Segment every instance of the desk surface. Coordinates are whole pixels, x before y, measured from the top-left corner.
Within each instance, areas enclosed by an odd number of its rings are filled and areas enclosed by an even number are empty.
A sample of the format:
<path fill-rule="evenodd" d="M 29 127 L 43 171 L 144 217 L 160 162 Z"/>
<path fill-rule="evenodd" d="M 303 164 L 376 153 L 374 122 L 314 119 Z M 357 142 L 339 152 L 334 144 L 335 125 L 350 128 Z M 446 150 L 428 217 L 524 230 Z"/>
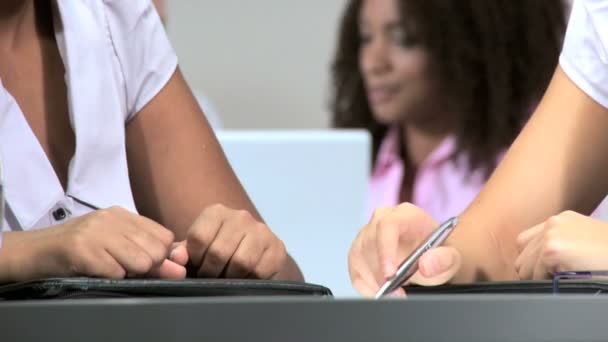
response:
<path fill-rule="evenodd" d="M 0 340 L 5 341 L 148 341 L 290 341 L 458 341 L 545 341 L 608 341 L 608 297 L 575 297 L 487 296 L 479 297 L 459 296 L 376 301 L 366 300 L 300 299 L 288 298 L 132 299 L 8 302 L 0 302 Z"/>

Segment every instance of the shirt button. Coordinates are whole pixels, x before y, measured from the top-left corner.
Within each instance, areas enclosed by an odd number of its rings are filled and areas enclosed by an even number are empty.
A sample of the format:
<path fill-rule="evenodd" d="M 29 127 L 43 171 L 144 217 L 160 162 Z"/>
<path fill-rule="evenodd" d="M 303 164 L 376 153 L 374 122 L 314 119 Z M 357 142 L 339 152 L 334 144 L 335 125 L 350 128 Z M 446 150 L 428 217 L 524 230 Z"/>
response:
<path fill-rule="evenodd" d="M 59 208 L 52 212 L 53 217 L 56 221 L 60 221 L 65 219 L 67 216 L 66 210 L 63 208 Z"/>

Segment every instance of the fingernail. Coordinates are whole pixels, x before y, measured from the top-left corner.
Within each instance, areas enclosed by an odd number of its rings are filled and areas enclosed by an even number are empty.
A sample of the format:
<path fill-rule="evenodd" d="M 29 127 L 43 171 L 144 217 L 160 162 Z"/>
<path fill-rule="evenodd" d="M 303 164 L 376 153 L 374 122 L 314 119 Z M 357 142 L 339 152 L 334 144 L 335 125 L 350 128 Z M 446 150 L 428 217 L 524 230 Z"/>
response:
<path fill-rule="evenodd" d="M 438 261 L 437 258 L 431 257 L 430 257 L 423 260 L 422 261 L 421 267 L 425 276 L 430 277 L 437 275 L 440 271 L 440 266 Z"/>
<path fill-rule="evenodd" d="M 388 278 L 393 276 L 395 272 L 395 268 L 394 263 L 390 260 L 384 260 L 382 265 L 384 277 Z"/>
<path fill-rule="evenodd" d="M 169 259 L 172 260 L 175 258 L 176 250 L 177 249 L 173 249 L 170 253 L 169 255 Z"/>

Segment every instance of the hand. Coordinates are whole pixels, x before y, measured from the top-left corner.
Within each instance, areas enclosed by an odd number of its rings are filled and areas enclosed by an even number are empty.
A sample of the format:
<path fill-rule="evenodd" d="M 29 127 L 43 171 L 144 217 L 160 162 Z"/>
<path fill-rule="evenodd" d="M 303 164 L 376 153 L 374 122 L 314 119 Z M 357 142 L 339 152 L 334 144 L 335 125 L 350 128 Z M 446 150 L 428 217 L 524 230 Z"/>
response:
<path fill-rule="evenodd" d="M 521 233 L 517 240 L 520 250 L 520 254 L 516 261 L 515 267 L 521 279 L 547 279 L 555 272 L 608 270 L 608 223 L 604 222 L 570 211 L 566 211 L 543 222 Z"/>
<path fill-rule="evenodd" d="M 148 276 L 166 278 L 184 278 L 186 271 L 184 266 L 167 259 L 173 239 L 173 233 L 165 228 L 150 220 L 117 207 L 100 210 L 73 219 L 63 224 L 41 230 L 28 232 L 13 232 L 5 235 L 4 247 L 16 251 L 22 250 L 24 253 L 9 253 L 16 255 L 15 280 L 21 280 L 45 277 L 70 276 L 88 276 L 110 278 L 116 278 Z M 179 248 L 175 254 L 179 257 Z"/>
<path fill-rule="evenodd" d="M 249 212 L 242 210 L 234 210 L 218 204 L 206 208 L 196 220 L 188 233 L 186 244 L 190 262 L 194 269 L 196 276 L 215 278 L 221 277 L 232 278 L 252 278 L 269 279 L 275 277 L 285 266 L 287 259 L 286 249 L 282 241 L 276 237 L 270 229 L 264 224 L 255 220 Z"/>
<path fill-rule="evenodd" d="M 352 283 L 356 290 L 364 296 L 372 297 L 378 291 L 385 281 L 393 277 L 399 265 L 438 225 L 428 214 L 411 204 L 407 203 L 394 207 L 377 209 L 369 223 L 362 229 L 353 243 L 349 255 L 349 271 Z M 422 285 L 438 285 L 446 282 L 452 278 L 460 267 L 460 255 L 456 249 L 450 247 L 442 246 L 426 252 L 419 260 L 418 265 L 419 269 L 409 281 Z M 395 295 L 404 294 L 401 290 Z"/>

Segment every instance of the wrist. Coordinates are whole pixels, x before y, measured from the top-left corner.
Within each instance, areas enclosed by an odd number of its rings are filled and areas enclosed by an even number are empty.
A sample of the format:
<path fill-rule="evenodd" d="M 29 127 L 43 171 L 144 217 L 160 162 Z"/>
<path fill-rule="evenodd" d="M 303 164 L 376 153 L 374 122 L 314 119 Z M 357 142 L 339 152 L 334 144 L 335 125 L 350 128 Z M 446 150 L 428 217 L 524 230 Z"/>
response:
<path fill-rule="evenodd" d="M 55 239 L 47 236 L 39 236 L 48 233 L 46 228 L 42 230 L 34 231 L 4 232 L 2 246 L 0 250 L 0 283 L 23 281 L 51 276 L 56 276 L 60 274 L 57 264 L 57 248 L 52 246 L 56 243 Z"/>
<path fill-rule="evenodd" d="M 514 258 L 509 257 L 510 253 L 505 253 L 510 249 L 500 242 L 504 240 L 491 229 L 489 229 L 483 224 L 475 222 L 465 217 L 459 219 L 459 227 L 456 228 L 446 243 L 448 245 L 458 250 L 461 256 L 461 267 L 450 282 L 453 283 L 468 283 L 484 281 L 518 279 L 513 262 Z"/>
<path fill-rule="evenodd" d="M 14 241 L 20 237 L 14 235 L 22 234 L 22 232 L 2 232 L 2 248 L 0 248 L 0 283 L 5 283 L 23 280 L 22 271 L 27 267 L 17 266 L 20 264 L 20 260 L 23 259 L 20 255 L 26 253 L 25 249 L 15 246 L 16 241 Z"/>

